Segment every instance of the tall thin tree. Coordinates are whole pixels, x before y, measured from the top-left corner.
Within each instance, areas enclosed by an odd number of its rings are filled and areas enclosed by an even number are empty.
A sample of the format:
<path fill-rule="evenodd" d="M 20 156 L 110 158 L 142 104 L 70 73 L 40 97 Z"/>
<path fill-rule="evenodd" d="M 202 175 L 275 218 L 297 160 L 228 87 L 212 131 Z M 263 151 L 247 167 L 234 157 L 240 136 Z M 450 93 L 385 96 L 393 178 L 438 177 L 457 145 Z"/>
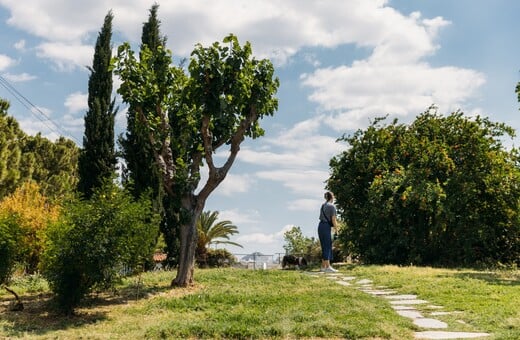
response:
<path fill-rule="evenodd" d="M 137 111 L 134 105 L 130 105 L 127 114 L 127 130 L 124 136 L 120 136 L 119 142 L 126 165 L 124 176 L 126 181 L 131 184 L 131 190 L 135 198 L 150 190 L 156 206 L 161 212 L 161 231 L 164 237 L 166 244 L 168 259 L 171 265 L 176 265 L 179 257 L 179 218 L 175 212 L 179 211 L 179 200 L 164 194 L 160 173 L 155 163 L 153 151 L 147 132 L 137 121 Z M 159 5 L 155 3 L 150 10 L 148 21 L 143 24 L 141 40 L 141 55 L 146 49 L 153 54 L 166 45 L 166 37 L 160 33 L 160 21 L 157 16 Z M 168 68 L 169 64 L 162 65 L 163 59 L 156 58 L 153 64 L 154 69 Z M 177 205 L 176 209 L 171 206 Z"/>
<path fill-rule="evenodd" d="M 88 67 L 91 73 L 88 84 L 88 110 L 85 116 L 85 130 L 83 140 L 83 147 L 80 153 L 78 165 L 79 180 L 78 189 L 86 198 L 91 198 L 94 189 L 99 187 L 115 173 L 116 161 L 114 142 L 114 121 L 117 110 L 115 106 L 115 99 L 112 99 L 112 71 L 110 70 L 112 26 L 113 14 L 110 10 L 105 17 L 103 26 L 98 36 L 95 48 L 92 67 Z"/>
<path fill-rule="evenodd" d="M 156 167 L 154 165 L 154 160 L 152 151 L 149 140 L 143 129 L 136 124 L 136 111 L 134 106 L 130 104 L 127 114 L 127 130 L 125 134 L 120 137 L 119 142 L 121 146 L 124 159 L 126 163 L 125 179 L 132 184 L 132 192 L 137 199 L 144 191 L 152 189 L 154 196 L 158 196 L 158 189 L 160 185 L 160 181 Z M 160 22 L 157 18 L 158 5 L 154 4 L 150 10 L 148 22 L 144 23 L 142 31 L 141 44 L 141 52 L 146 45 L 151 52 L 156 51 L 159 46 L 164 46 L 166 42 L 166 38 L 161 36 L 160 31 Z"/>

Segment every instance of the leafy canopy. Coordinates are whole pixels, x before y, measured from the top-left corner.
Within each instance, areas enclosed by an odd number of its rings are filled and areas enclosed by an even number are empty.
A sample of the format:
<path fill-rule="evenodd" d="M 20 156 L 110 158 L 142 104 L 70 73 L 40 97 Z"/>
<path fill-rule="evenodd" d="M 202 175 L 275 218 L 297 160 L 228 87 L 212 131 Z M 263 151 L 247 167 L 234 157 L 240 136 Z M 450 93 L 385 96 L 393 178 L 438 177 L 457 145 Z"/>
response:
<path fill-rule="evenodd" d="M 520 225 L 519 220 L 520 186 L 520 173 L 518 153 L 515 148 L 508 150 L 502 146 L 502 139 L 506 136 L 514 136 L 514 131 L 504 124 L 495 123 L 481 117 L 469 118 L 459 111 L 443 117 L 432 107 L 409 125 L 399 124 L 395 121 L 385 126 L 380 118 L 365 130 L 359 130 L 353 136 L 341 138 L 351 146 L 330 161 L 331 173 L 327 186 L 335 192 L 338 209 L 347 226 L 341 235 L 346 243 L 350 242 L 364 261 L 375 263 L 465 265 L 507 263 L 517 263 L 520 258 Z"/>

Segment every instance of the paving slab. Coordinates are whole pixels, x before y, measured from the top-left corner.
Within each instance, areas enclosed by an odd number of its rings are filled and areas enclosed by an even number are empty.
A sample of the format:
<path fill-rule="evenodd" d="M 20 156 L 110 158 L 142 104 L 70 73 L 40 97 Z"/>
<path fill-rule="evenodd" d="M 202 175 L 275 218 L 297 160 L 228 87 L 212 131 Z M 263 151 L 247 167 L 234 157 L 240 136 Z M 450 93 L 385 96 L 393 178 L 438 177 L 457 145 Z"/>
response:
<path fill-rule="evenodd" d="M 370 284 L 374 281 L 367 279 L 363 279 L 356 282 L 356 283 L 360 285 L 363 285 Z"/>
<path fill-rule="evenodd" d="M 395 312 L 401 316 L 413 319 L 423 318 L 423 315 L 419 312 L 415 310 L 398 310 Z"/>
<path fill-rule="evenodd" d="M 380 296 L 384 296 L 391 295 L 396 293 L 396 291 L 388 290 L 374 290 L 366 289 L 368 290 L 363 290 L 363 291 L 372 295 Z"/>
<path fill-rule="evenodd" d="M 417 295 L 414 295 L 408 294 L 406 295 L 393 295 L 385 296 L 385 298 L 393 300 L 410 300 L 417 299 Z"/>
<path fill-rule="evenodd" d="M 393 300 L 389 302 L 393 305 L 410 305 L 423 304 L 428 303 L 428 301 L 419 299 L 411 299 L 407 300 Z"/>
<path fill-rule="evenodd" d="M 343 281 L 336 281 L 336 283 L 340 284 L 338 285 L 346 286 L 350 286 L 351 284 L 349 282 Z"/>
<path fill-rule="evenodd" d="M 418 318 L 413 320 L 413 323 L 418 326 L 424 328 L 432 329 L 443 328 L 448 328 L 448 327 L 447 323 L 441 321 L 436 319 L 426 318 Z"/>
<path fill-rule="evenodd" d="M 393 305 L 392 308 L 397 311 L 400 310 L 416 310 L 416 308 L 412 306 L 408 305 L 404 306 L 398 305 Z"/>
<path fill-rule="evenodd" d="M 437 331 L 425 331 L 421 332 L 415 332 L 415 338 L 420 339 L 460 339 L 477 338 L 486 337 L 490 335 L 489 333 L 481 333 L 459 332 Z"/>
<path fill-rule="evenodd" d="M 357 278 L 354 276 L 344 276 L 342 279 L 345 281 L 349 281 L 354 280 Z"/>

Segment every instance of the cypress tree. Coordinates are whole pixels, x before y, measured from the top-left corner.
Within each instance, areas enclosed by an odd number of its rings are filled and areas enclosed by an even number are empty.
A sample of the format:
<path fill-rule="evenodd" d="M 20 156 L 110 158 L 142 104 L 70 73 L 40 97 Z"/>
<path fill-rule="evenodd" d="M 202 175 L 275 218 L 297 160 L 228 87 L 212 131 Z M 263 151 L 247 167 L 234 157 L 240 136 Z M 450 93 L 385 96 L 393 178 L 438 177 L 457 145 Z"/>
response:
<path fill-rule="evenodd" d="M 157 168 L 148 134 L 136 121 L 136 109 L 130 104 L 127 115 L 127 129 L 125 136 L 121 136 L 119 141 L 126 164 L 124 179 L 131 184 L 131 191 L 136 199 L 149 190 L 153 196 L 156 208 L 161 212 L 161 222 L 160 229 L 164 237 L 167 249 L 169 265 L 176 265 L 180 246 L 179 233 L 178 212 L 180 208 L 180 198 L 173 198 L 164 194 L 160 174 Z M 140 49 L 142 54 L 146 48 L 153 53 L 166 45 L 166 37 L 161 35 L 160 28 L 160 21 L 157 17 L 158 5 L 154 4 L 150 10 L 148 21 L 143 24 Z M 153 60 L 154 68 L 159 69 L 170 66 L 161 64 L 161 61 Z"/>
<path fill-rule="evenodd" d="M 120 136 L 119 142 L 122 149 L 123 158 L 125 159 L 126 165 L 124 176 L 125 181 L 131 183 L 131 189 L 135 198 L 139 198 L 140 195 L 151 189 L 155 198 L 159 195 L 160 187 L 160 178 L 154 162 L 153 152 L 146 132 L 139 129 L 136 123 L 136 112 L 134 108 L 130 106 L 127 113 L 127 130 L 125 136 Z M 144 23 L 142 33 L 141 51 L 146 47 L 154 52 L 160 46 L 164 46 L 166 41 L 166 37 L 161 37 L 159 28 L 160 22 L 157 18 L 157 13 L 158 5 L 156 4 L 151 8 L 148 22 Z"/>
<path fill-rule="evenodd" d="M 88 110 L 85 116 L 85 130 L 83 140 L 83 148 L 80 153 L 78 165 L 79 180 L 78 189 L 87 199 L 91 197 L 94 189 L 100 187 L 103 182 L 111 178 L 115 174 L 116 160 L 114 145 L 114 122 L 117 109 L 113 108 L 116 100 L 112 98 L 112 71 L 110 70 L 112 25 L 113 15 L 110 10 L 105 17 L 103 26 L 97 38 L 93 60 L 93 65 L 89 69 L 91 73 L 88 84 Z"/>

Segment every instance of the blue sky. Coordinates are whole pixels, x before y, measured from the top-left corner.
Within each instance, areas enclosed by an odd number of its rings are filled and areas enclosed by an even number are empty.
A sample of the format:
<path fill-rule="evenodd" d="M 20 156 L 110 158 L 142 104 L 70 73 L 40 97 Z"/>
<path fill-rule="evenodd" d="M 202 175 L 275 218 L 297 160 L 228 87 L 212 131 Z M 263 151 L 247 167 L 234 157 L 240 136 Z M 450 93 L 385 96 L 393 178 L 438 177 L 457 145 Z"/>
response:
<path fill-rule="evenodd" d="M 515 87 L 520 78 L 520 48 L 518 44 L 520 2 L 515 0 L 348 0 L 311 1 L 301 0 L 252 0 L 186 1 L 158 1 L 163 33 L 168 36 L 168 46 L 178 58 L 187 57 L 196 43 L 209 44 L 232 32 L 242 41 L 251 41 L 255 56 L 272 60 L 281 83 L 279 91 L 279 111 L 273 116 L 261 122 L 267 133 L 262 138 L 244 143 L 237 160 L 226 180 L 209 199 L 206 209 L 220 211 L 220 219 L 230 219 L 241 231 L 232 240 L 244 245 L 244 249 L 233 247 L 227 248 L 236 254 L 260 251 L 268 255 L 283 251 L 283 232 L 294 225 L 299 226 L 305 235 L 316 237 L 316 225 L 330 158 L 346 148 L 335 139 L 368 125 L 370 120 L 388 114 L 406 123 L 435 103 L 443 114 L 459 109 L 470 115 L 479 114 L 510 125 L 518 131 L 520 124 Z M 114 47 L 127 40 L 136 46 L 153 1 L 135 0 L 89 0 L 78 2 L 62 0 L 0 0 L 0 75 L 37 108 L 21 103 L 5 87 L 0 87 L 0 96 L 11 102 L 10 114 L 16 118 L 27 133 L 40 132 L 51 139 L 63 134 L 81 144 L 86 103 L 88 73 L 85 66 L 91 65 L 94 43 L 108 9 L 114 10 Z M 125 109 L 123 104 L 117 117 L 117 134 L 125 130 Z M 518 145 L 517 138 L 506 143 Z"/>

